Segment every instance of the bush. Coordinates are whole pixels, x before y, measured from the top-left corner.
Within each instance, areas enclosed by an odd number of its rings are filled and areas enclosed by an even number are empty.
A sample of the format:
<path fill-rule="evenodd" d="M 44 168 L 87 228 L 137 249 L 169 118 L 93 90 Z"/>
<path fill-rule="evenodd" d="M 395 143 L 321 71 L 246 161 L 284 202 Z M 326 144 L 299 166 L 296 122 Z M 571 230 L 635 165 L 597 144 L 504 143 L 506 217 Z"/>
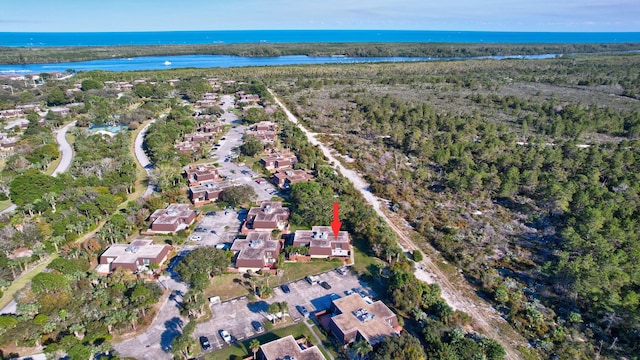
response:
<path fill-rule="evenodd" d="M 420 250 L 414 250 L 412 254 L 413 255 L 413 259 L 415 262 L 419 262 L 423 260 L 423 255 Z"/>

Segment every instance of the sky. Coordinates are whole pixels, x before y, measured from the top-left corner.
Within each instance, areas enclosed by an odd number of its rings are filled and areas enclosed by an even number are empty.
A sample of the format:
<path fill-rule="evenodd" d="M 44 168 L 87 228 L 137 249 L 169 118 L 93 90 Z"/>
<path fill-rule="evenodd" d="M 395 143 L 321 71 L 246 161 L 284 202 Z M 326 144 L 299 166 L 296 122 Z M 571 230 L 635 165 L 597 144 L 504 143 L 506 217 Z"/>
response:
<path fill-rule="evenodd" d="M 640 0 L 383 0 L 149 0 L 3 0 L 0 6 L 0 32 L 170 31 L 177 30 L 284 30 L 319 29 L 423 30 L 594 32 L 640 32 Z"/>

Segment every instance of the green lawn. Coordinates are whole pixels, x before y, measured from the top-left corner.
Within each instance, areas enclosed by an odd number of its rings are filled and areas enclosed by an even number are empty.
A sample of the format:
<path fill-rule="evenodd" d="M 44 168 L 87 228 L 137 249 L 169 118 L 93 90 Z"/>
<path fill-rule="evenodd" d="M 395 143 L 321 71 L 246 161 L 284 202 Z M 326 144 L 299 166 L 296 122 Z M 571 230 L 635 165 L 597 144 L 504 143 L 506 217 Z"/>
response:
<path fill-rule="evenodd" d="M 308 327 L 303 323 L 299 323 L 288 327 L 277 329 L 271 332 L 262 335 L 255 338 L 262 344 L 290 335 L 297 339 L 305 337 L 321 349 L 326 356 L 326 351 L 324 351 L 322 344 L 315 344 L 316 341 Z M 252 356 L 253 354 L 249 348 L 249 343 L 254 339 L 247 339 L 247 340 L 234 344 L 233 345 L 215 352 L 207 354 L 204 358 L 208 360 L 214 360 L 241 359 L 248 356 Z M 329 343 L 326 337 L 318 331 L 315 331 L 320 337 L 323 343 Z"/>
<path fill-rule="evenodd" d="M 307 263 L 284 263 L 284 273 L 281 280 L 281 283 L 286 283 L 300 279 L 301 279 L 308 275 L 311 275 L 330 270 L 342 266 L 342 261 L 315 260 Z"/>
<path fill-rule="evenodd" d="M 0 201 L 0 211 L 4 210 L 5 209 L 10 206 L 11 202 L 10 200 L 4 200 Z"/>
<path fill-rule="evenodd" d="M 205 297 L 207 298 L 215 296 L 220 296 L 221 300 L 225 301 L 239 296 L 248 295 L 248 288 L 243 283 L 244 280 L 242 274 L 232 273 L 213 277 L 208 288 L 204 292 Z"/>

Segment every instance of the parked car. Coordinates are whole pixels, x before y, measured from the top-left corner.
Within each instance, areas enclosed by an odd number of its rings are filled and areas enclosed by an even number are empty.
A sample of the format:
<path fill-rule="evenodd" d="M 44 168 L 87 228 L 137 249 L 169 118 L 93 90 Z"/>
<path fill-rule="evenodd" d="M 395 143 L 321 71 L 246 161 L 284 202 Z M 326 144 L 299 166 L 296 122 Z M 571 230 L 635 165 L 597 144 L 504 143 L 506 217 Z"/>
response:
<path fill-rule="evenodd" d="M 215 247 L 216 249 L 225 250 L 229 250 L 231 248 L 232 244 L 230 243 L 218 243 L 220 244 L 216 244 Z"/>
<path fill-rule="evenodd" d="M 231 343 L 232 340 L 231 336 L 228 331 L 224 330 L 220 330 L 219 333 L 222 339 L 227 343 Z"/>
<path fill-rule="evenodd" d="M 261 184 L 263 181 L 263 179 L 256 179 L 255 182 L 259 184 Z"/>
<path fill-rule="evenodd" d="M 348 271 L 349 270 L 345 267 L 339 267 L 341 268 L 337 268 L 336 271 L 341 275 L 345 275 Z"/>
<path fill-rule="evenodd" d="M 341 298 L 338 294 L 334 293 L 331 293 L 329 296 L 331 300 L 336 300 Z"/>
<path fill-rule="evenodd" d="M 210 349 L 211 347 L 211 345 L 208 338 L 205 336 L 200 336 L 199 340 L 202 348 L 205 351 Z"/>
<path fill-rule="evenodd" d="M 206 232 L 207 230 L 207 228 L 202 227 L 198 227 L 193 231 L 198 232 Z"/>
<path fill-rule="evenodd" d="M 287 294 L 291 292 L 289 286 L 285 284 L 283 285 L 281 285 L 281 290 L 282 288 L 283 293 Z"/>
<path fill-rule="evenodd" d="M 312 285 L 316 283 L 317 283 L 317 278 L 315 276 L 309 275 L 310 276 L 306 276 L 305 279 L 308 283 Z"/>
<path fill-rule="evenodd" d="M 193 235 L 189 238 L 193 241 L 201 241 L 202 239 L 203 238 L 199 235 Z"/>
<path fill-rule="evenodd" d="M 364 290 L 360 288 L 352 288 L 353 292 L 357 293 L 363 298 L 368 296 L 367 292 Z"/>
<path fill-rule="evenodd" d="M 205 215 L 208 216 L 212 216 L 216 215 L 216 212 L 214 211 L 208 211 L 210 212 L 206 212 Z"/>
<path fill-rule="evenodd" d="M 332 288 L 331 285 L 327 282 L 325 281 L 321 281 L 323 282 L 319 282 L 319 285 L 325 289 L 328 290 Z"/>
<path fill-rule="evenodd" d="M 252 321 L 251 324 L 255 331 L 259 333 L 264 332 L 264 328 L 262 324 L 258 321 Z"/>
<path fill-rule="evenodd" d="M 300 305 L 299 307 L 298 305 L 298 310 L 303 317 L 305 317 L 305 318 L 309 316 L 309 313 L 305 306 Z"/>
<path fill-rule="evenodd" d="M 355 292 L 352 290 L 345 290 L 344 292 L 346 296 L 353 294 Z"/>

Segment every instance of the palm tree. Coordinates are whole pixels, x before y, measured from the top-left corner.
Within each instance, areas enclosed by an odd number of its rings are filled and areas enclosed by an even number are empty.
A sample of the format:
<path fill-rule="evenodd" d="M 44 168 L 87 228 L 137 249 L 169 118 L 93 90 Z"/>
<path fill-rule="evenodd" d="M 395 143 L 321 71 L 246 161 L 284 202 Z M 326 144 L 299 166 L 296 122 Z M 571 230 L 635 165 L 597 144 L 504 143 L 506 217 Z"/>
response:
<path fill-rule="evenodd" d="M 355 343 L 352 347 L 352 349 L 357 356 L 361 359 L 373 350 L 372 346 L 364 339 L 361 339 Z"/>
<path fill-rule="evenodd" d="M 56 211 L 56 194 L 52 192 L 48 192 L 44 194 L 43 193 L 42 198 L 43 200 L 48 202 L 52 208 L 52 213 L 55 213 Z"/>
<path fill-rule="evenodd" d="M 257 339 L 253 339 L 249 344 L 249 347 L 253 353 L 253 356 L 254 360 L 256 359 L 256 354 L 260 347 L 260 343 Z"/>
<path fill-rule="evenodd" d="M 52 244 L 55 248 L 56 253 L 59 253 L 58 246 L 60 244 L 67 240 L 66 239 L 65 237 L 61 235 L 57 235 L 50 238 L 51 245 Z"/>
<path fill-rule="evenodd" d="M 33 216 L 34 205 L 30 203 L 23 205 L 23 211 L 24 211 L 28 212 L 30 217 L 34 217 Z"/>

